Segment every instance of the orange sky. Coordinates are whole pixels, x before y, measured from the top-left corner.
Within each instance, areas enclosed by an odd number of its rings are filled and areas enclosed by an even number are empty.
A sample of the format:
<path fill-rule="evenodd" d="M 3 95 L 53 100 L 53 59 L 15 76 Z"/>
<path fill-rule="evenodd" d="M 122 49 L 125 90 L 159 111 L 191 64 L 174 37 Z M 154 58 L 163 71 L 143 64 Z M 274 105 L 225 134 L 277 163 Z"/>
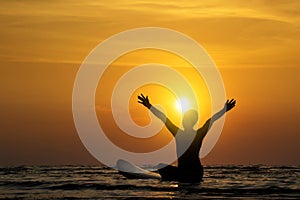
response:
<path fill-rule="evenodd" d="M 166 1 L 162 2 L 152 1 L 84 1 L 27 1 L 1 1 L 0 12 L 0 83 L 1 95 L 0 104 L 1 108 L 0 117 L 0 165 L 37 164 L 94 164 L 98 162 L 85 150 L 76 132 L 72 117 L 72 92 L 74 80 L 81 63 L 91 50 L 102 41 L 112 35 L 128 29 L 149 26 L 165 27 L 179 31 L 192 37 L 204 47 L 218 66 L 224 82 L 228 98 L 237 98 L 237 108 L 228 114 L 225 123 L 224 129 L 218 142 L 209 155 L 203 160 L 203 164 L 300 164 L 299 155 L 300 149 L 299 144 L 300 138 L 299 131 L 300 97 L 299 93 L 300 77 L 300 28 L 299 1 L 247 1 L 238 0 L 227 2 L 221 1 Z M 126 68 L 119 69 L 118 64 L 131 65 L 154 60 L 172 65 L 187 75 L 192 74 L 182 67 L 180 59 L 168 59 L 168 55 L 148 52 L 141 52 L 134 55 L 126 55 L 109 68 L 108 74 L 121 75 Z M 143 123 L 147 122 L 147 114 L 143 108 L 132 104 L 132 114 Z M 102 92 L 100 85 L 97 91 L 96 103 L 100 104 Z M 205 111 L 201 123 L 210 115 L 209 111 Z M 164 130 L 165 138 L 169 138 L 169 133 Z M 155 89 L 148 93 L 155 94 Z"/>

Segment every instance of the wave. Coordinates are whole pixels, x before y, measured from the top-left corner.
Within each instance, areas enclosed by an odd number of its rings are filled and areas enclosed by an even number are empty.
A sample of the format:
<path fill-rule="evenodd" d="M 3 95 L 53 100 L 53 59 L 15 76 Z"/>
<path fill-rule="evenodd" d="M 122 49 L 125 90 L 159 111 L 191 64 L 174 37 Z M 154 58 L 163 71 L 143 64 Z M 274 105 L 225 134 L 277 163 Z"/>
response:
<path fill-rule="evenodd" d="M 120 175 L 116 170 L 101 166 L 30 166 L 8 167 L 0 167 L 0 191 L 1 189 L 0 198 L 12 197 L 13 199 L 18 197 L 27 199 L 37 194 L 42 195 L 47 195 L 43 199 L 48 199 L 48 194 L 53 196 L 53 198 L 60 198 L 70 194 L 72 198 L 78 195 L 88 196 L 91 194 L 99 195 L 94 198 L 101 198 L 101 195 L 113 195 L 134 196 L 139 195 L 141 196 L 149 194 L 154 195 L 165 195 L 169 198 L 174 196 L 180 198 L 187 196 L 192 198 L 211 197 L 229 198 L 232 197 L 274 197 L 278 199 L 283 199 L 280 197 L 287 197 L 296 199 L 300 199 L 300 170 L 299 166 L 258 166 L 209 166 L 205 167 L 204 182 L 195 185 L 189 184 L 180 184 L 176 182 L 161 182 L 157 180 L 143 180 L 137 179 L 133 180 L 129 180 Z"/>
<path fill-rule="evenodd" d="M 64 183 L 41 181 L 23 181 L 21 182 L 11 182 L 1 183 L 0 186 L 4 186 L 8 188 L 23 188 L 51 190 L 131 190 L 138 191 L 136 190 L 157 191 L 170 191 L 168 192 L 177 191 L 183 191 L 195 193 L 226 193 L 249 194 L 300 194 L 300 189 L 294 189 L 276 186 L 272 186 L 259 188 L 245 188 L 245 186 L 233 186 L 229 188 L 211 188 L 199 185 L 187 184 L 178 185 L 178 187 L 170 187 L 170 185 L 164 186 L 160 186 L 160 184 L 152 185 L 145 185 L 123 184 L 118 184 L 112 185 L 100 183 L 72 183 L 70 182 Z"/>

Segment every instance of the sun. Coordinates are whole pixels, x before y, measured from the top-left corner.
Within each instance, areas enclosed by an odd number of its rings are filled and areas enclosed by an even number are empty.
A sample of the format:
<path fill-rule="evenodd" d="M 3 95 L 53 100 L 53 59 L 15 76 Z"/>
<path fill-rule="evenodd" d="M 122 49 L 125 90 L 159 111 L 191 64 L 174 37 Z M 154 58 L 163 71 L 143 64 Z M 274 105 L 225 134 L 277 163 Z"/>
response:
<path fill-rule="evenodd" d="M 190 104 L 187 98 L 183 97 L 182 97 L 178 99 L 175 103 L 176 108 L 178 111 L 183 113 L 190 109 Z"/>

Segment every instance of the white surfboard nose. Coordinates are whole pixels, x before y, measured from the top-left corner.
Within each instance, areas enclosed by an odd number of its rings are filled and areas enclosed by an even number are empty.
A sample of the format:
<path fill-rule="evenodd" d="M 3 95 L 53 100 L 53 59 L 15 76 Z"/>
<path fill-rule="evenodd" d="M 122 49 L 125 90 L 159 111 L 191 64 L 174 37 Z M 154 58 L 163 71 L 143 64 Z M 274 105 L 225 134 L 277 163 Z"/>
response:
<path fill-rule="evenodd" d="M 121 174 L 128 178 L 148 179 L 161 179 L 161 176 L 157 173 L 152 172 L 141 168 L 133 164 L 121 159 L 119 159 L 116 164 L 117 169 L 118 169 Z"/>

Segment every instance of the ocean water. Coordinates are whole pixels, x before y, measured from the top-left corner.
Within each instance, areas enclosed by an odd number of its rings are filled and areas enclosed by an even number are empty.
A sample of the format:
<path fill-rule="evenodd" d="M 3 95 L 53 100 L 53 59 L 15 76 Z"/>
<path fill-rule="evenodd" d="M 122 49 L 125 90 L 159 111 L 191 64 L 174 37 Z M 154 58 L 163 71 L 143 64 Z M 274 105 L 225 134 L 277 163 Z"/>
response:
<path fill-rule="evenodd" d="M 0 167 L 0 199 L 223 199 L 300 199 L 300 166 L 270 166 L 256 165 L 254 166 L 205 166 L 204 179 L 202 183 L 193 185 L 185 184 L 179 184 L 176 182 L 161 182 L 157 180 L 126 179 L 115 170 L 102 166 L 30 166 L 8 167 Z"/>

